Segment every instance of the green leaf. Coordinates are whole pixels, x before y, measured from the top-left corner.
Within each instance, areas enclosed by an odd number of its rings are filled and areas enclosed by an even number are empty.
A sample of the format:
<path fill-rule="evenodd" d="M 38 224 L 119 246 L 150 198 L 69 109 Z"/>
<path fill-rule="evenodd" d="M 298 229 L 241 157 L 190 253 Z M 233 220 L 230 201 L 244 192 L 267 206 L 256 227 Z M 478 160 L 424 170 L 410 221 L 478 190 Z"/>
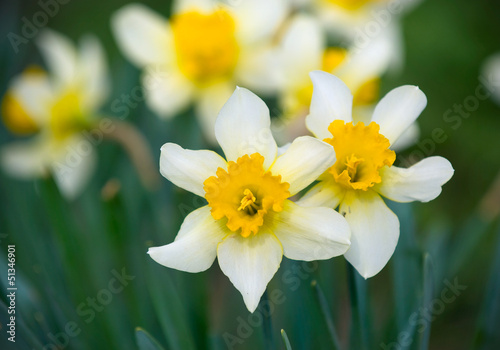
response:
<path fill-rule="evenodd" d="M 281 334 L 284 344 L 286 350 L 292 350 L 292 348 L 290 342 L 286 333 L 284 329 L 282 329 L 281 332 Z"/>
<path fill-rule="evenodd" d="M 432 263 L 430 256 L 426 253 L 423 260 L 423 291 L 422 308 L 425 310 L 429 310 L 432 308 L 432 304 L 434 292 L 434 283 Z M 425 318 L 421 321 L 425 322 L 425 326 L 424 330 L 420 334 L 420 341 L 419 350 L 427 350 L 429 347 L 429 343 L 431 327 L 431 322 L 432 322 L 430 318 Z"/>
<path fill-rule="evenodd" d="M 162 350 L 164 349 L 153 336 L 152 336 L 145 330 L 139 327 L 137 327 L 135 333 L 136 341 L 139 349 L 142 350 Z"/>

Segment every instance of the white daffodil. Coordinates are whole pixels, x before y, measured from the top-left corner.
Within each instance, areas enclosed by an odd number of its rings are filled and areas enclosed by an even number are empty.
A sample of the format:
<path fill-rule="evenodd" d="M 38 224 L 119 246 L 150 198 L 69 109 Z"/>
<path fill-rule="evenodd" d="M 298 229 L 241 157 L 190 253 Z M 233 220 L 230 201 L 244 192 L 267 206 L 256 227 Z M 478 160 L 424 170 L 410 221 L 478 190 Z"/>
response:
<path fill-rule="evenodd" d="M 324 72 L 316 71 L 311 73 L 314 89 L 310 112 L 306 120 L 307 127 L 318 138 L 332 145 L 336 154 L 335 164 L 319 178 L 320 182 L 310 189 L 298 203 L 305 206 L 325 206 L 333 208 L 339 207 L 339 211 L 347 219 L 352 231 L 351 246 L 345 255 L 346 259 L 366 278 L 373 276 L 384 267 L 394 252 L 399 236 L 399 222 L 397 217 L 386 205 L 381 196 L 397 202 L 430 201 L 440 194 L 442 185 L 450 179 L 454 171 L 449 161 L 437 156 L 426 158 L 406 169 L 393 166 L 396 156 L 395 152 L 390 148 L 416 119 L 425 107 L 427 102 L 424 93 L 415 86 L 402 86 L 391 91 L 378 103 L 369 124 L 352 122 L 351 114 L 353 97 L 347 86 L 339 78 Z"/>
<path fill-rule="evenodd" d="M 267 1 L 263 0 L 243 0 L 231 7 L 213 0 L 180 0 L 175 2 L 172 17 L 168 20 L 140 4 L 128 5 L 118 11 L 112 18 L 112 27 L 119 45 L 128 58 L 145 72 L 152 70 L 162 72 L 154 79 L 158 82 L 152 86 L 148 84 L 149 74 L 143 74 L 143 84 L 145 88 L 146 102 L 151 109 L 162 117 L 170 118 L 193 102 L 201 125 L 207 139 L 214 142 L 213 129 L 217 113 L 233 91 L 236 83 L 240 83 L 258 88 L 267 87 L 262 82 L 268 81 L 269 68 L 262 64 L 268 51 L 263 49 L 271 39 L 287 13 L 286 0 Z"/>
<path fill-rule="evenodd" d="M 282 142 L 287 142 L 299 135 L 303 135 L 305 130 L 304 118 L 308 113 L 313 91 L 313 86 L 309 76 L 310 71 L 322 70 L 337 76 L 349 87 L 353 94 L 353 120 L 366 122 L 370 117 L 376 102 L 379 98 L 379 89 L 381 77 L 386 73 L 393 64 L 394 57 L 399 55 L 399 39 L 394 31 L 390 30 L 384 31 L 362 48 L 354 46 L 348 49 L 326 46 L 327 39 L 323 30 L 315 18 L 307 15 L 298 15 L 291 20 L 286 32 L 283 36 L 277 55 L 280 59 L 278 64 L 280 101 L 288 128 L 281 128 L 277 134 Z M 398 141 L 398 145 L 394 145 L 394 149 L 401 149 L 415 142 L 418 135 L 418 127 L 415 123 Z M 282 125 L 283 120 L 279 120 L 278 127 Z"/>
<path fill-rule="evenodd" d="M 107 67 L 103 49 L 95 37 L 88 36 L 83 39 L 78 51 L 67 38 L 49 30 L 44 30 L 39 36 L 37 44 L 48 68 L 48 72 L 38 68 L 29 68 L 20 75 L 13 79 L 2 101 L 2 117 L 5 125 L 12 133 L 25 136 L 35 134 L 30 140 L 18 141 L 3 147 L 0 151 L 0 159 L 3 169 L 12 176 L 29 179 L 52 174 L 62 193 L 70 198 L 78 194 L 89 179 L 95 165 L 95 155 L 92 145 L 84 137 L 81 132 L 92 127 L 97 110 L 102 104 L 108 95 L 108 84 Z"/>
<path fill-rule="evenodd" d="M 167 143 L 161 149 L 160 169 L 163 176 L 178 186 L 206 199 L 208 205 L 194 211 L 186 217 L 174 242 L 165 246 L 150 248 L 148 253 L 157 262 L 168 267 L 189 272 L 199 272 L 208 269 L 217 257 L 221 269 L 241 293 L 249 311 L 254 312 L 268 283 L 276 272 L 284 254 L 287 258 L 307 261 L 325 259 L 343 254 L 349 247 L 350 232 L 346 220 L 331 208 L 300 207 L 288 199 L 308 186 L 322 173 L 333 164 L 334 152 L 328 144 L 310 137 L 297 138 L 282 155 L 277 156 L 277 145 L 271 134 L 269 110 L 262 100 L 246 89 L 238 88 L 220 111 L 215 126 L 215 133 L 217 140 L 225 154 L 227 161 L 214 152 L 205 150 L 198 151 L 186 150 L 175 144 Z"/>

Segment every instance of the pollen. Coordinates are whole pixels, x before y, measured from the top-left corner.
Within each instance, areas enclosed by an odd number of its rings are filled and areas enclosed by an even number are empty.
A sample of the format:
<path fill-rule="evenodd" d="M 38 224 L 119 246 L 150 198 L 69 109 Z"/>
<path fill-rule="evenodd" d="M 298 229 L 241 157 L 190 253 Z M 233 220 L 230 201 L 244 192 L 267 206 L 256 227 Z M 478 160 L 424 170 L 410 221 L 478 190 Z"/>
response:
<path fill-rule="evenodd" d="M 290 195 L 288 190 L 290 185 L 286 182 L 281 182 L 281 176 L 273 176 L 270 171 L 265 171 L 263 167 L 264 158 L 258 153 L 239 157 L 236 162 L 229 161 L 227 171 L 221 168 L 217 169 L 216 176 L 209 177 L 204 183 L 205 196 L 211 209 L 211 214 L 214 219 L 219 220 L 224 218 L 228 219 L 226 225 L 231 231 L 239 233 L 244 237 L 248 237 L 252 234 L 257 234 L 266 221 L 266 217 L 273 212 L 279 212 L 283 210 L 283 203 Z"/>
<path fill-rule="evenodd" d="M 328 171 L 336 182 L 348 189 L 361 190 L 365 191 L 376 184 L 381 182 L 379 170 L 385 166 L 391 167 L 394 162 L 396 157 L 395 152 L 389 149 L 391 143 L 383 135 L 379 133 L 380 128 L 378 124 L 373 122 L 365 126 L 364 122 L 360 122 L 355 125 L 351 122 L 346 124 L 341 120 L 336 120 L 330 124 L 328 129 L 334 137 L 323 140 L 334 147 L 337 158 L 336 162 Z"/>
<path fill-rule="evenodd" d="M 239 48 L 235 35 L 235 21 L 227 11 L 221 9 L 209 14 L 205 14 L 194 11 L 178 14 L 172 18 L 172 27 L 177 60 L 179 68 L 185 76 L 196 84 L 201 86 L 208 85 L 227 78 L 231 76 L 236 66 L 239 54 Z"/>

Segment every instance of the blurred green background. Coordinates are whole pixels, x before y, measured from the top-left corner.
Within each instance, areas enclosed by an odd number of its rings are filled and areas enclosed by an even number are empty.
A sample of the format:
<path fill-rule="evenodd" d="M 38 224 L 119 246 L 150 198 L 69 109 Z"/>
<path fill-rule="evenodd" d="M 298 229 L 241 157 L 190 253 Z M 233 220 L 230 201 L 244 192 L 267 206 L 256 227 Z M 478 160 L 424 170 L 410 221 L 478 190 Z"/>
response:
<path fill-rule="evenodd" d="M 50 349 L 55 337 L 60 343 L 59 349 L 156 349 L 150 337 L 135 328 L 142 327 L 166 349 L 225 349 L 229 338 L 240 349 L 284 348 L 279 331 L 285 329 L 293 349 L 332 349 L 332 343 L 327 318 L 332 320 L 342 348 L 351 343 L 351 349 L 426 349 L 428 336 L 430 349 L 500 349 L 500 248 L 498 220 L 489 214 L 500 201 L 497 187 L 496 200 L 481 208 L 483 199 L 492 197 L 492 185 L 500 168 L 500 107 L 489 100 L 481 100 L 477 109 L 458 122 L 444 119 L 445 113 L 475 94 L 484 58 L 500 50 L 500 2 L 491 0 L 466 1 L 426 0 L 419 5 L 402 21 L 406 56 L 403 71 L 383 78 L 382 93 L 402 84 L 417 84 L 427 95 L 428 105 L 420 117 L 421 140 L 429 140 L 436 127 L 443 130 L 447 140 L 437 143 L 420 142 L 397 157 L 409 157 L 416 152 L 447 157 L 455 167 L 455 175 L 437 199 L 427 204 L 390 205 L 401 219 L 401 236 L 396 253 L 384 271 L 366 282 L 355 276 L 348 288 L 348 274 L 343 257 L 311 265 L 285 260 L 269 286 L 269 298 L 275 290 L 282 293 L 272 312 L 272 334 L 268 335 L 268 317 L 252 318 L 244 306 L 241 296 L 220 271 L 217 262 L 207 273 L 191 274 L 168 269 L 153 262 L 146 254 L 148 246 L 167 244 L 173 240 L 185 215 L 204 204 L 202 200 L 177 188 L 162 177 L 160 189 L 150 192 L 143 188 L 131 163 L 121 147 L 108 141 L 99 146 L 99 167 L 86 192 L 76 201 L 68 203 L 61 197 L 51 179 L 26 182 L 13 179 L 0 172 L 0 272 L 2 288 L 0 312 L 0 348 L 5 349 Z M 98 35 L 106 48 L 113 84 L 110 102 L 139 85 L 139 71 L 124 59 L 118 50 L 109 27 L 109 16 L 128 1 L 69 0 L 49 22 L 48 26 L 76 40 L 88 32 Z M 191 109 L 169 122 L 159 120 L 142 102 L 127 118 L 145 135 L 155 161 L 159 159 L 161 144 L 174 142 L 191 149 L 206 148 Z M 6 36 L 10 32 L 20 33 L 23 15 L 30 19 L 40 8 L 36 1 L 1 2 L 0 95 L 4 94 L 10 79 L 31 63 L 43 64 L 32 40 L 15 54 Z M 15 345 L 6 341 L 6 257 L 8 244 L 16 244 L 18 288 L 17 301 L 17 341 Z M 87 298 L 96 298 L 116 274 L 124 270 L 134 277 L 107 305 L 94 309 L 95 317 L 81 312 L 92 309 Z M 457 281 L 465 287 L 451 303 L 443 301 L 442 292 Z M 170 2 L 149 0 L 144 3 L 164 15 L 170 14 Z M 120 184 L 119 191 L 110 198 L 101 195 L 101 190 L 111 180 Z M 15 139 L 0 125 L 0 146 Z M 73 337 L 66 328 L 72 321 L 82 331 Z"/>

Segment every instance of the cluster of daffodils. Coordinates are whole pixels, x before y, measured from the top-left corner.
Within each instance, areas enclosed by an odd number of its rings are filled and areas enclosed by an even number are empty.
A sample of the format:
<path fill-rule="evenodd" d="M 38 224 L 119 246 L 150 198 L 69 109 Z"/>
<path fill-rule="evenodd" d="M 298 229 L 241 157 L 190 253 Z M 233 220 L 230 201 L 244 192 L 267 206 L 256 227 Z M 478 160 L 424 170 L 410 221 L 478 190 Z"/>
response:
<path fill-rule="evenodd" d="M 207 142 L 215 144 L 213 130 L 217 113 L 233 91 L 235 85 L 245 86 L 265 96 L 273 96 L 278 100 L 282 118 L 280 124 L 286 124 L 286 128 L 272 126 L 280 143 L 287 143 L 305 132 L 304 119 L 311 101 L 312 89 L 308 74 L 314 70 L 322 70 L 340 77 L 354 93 L 355 118 L 368 119 L 379 96 L 380 79 L 391 67 L 398 66 L 402 56 L 400 33 L 398 26 L 399 15 L 410 1 L 400 0 L 396 9 L 389 0 L 340 1 L 336 0 L 276 0 L 271 2 L 263 0 L 243 0 L 226 3 L 214 0 L 176 0 L 173 5 L 172 15 L 168 20 L 142 4 L 130 4 L 117 11 L 112 18 L 112 28 L 121 50 L 130 61 L 142 70 L 147 104 L 160 117 L 169 118 L 193 105 Z M 400 141 L 401 148 L 410 144 L 416 139 L 418 130 L 414 125 Z M 384 23 L 377 23 L 378 30 L 366 32 L 365 25 L 379 18 L 374 11 L 384 13 Z M 159 82 L 152 89 L 147 86 L 148 74 L 151 70 L 160 71 Z M 358 32 L 363 37 L 359 41 Z"/>
<path fill-rule="evenodd" d="M 89 36 L 82 39 L 79 49 L 75 48 L 67 38 L 46 29 L 38 38 L 37 43 L 49 71 L 35 66 L 27 68 L 22 74 L 13 78 L 2 101 L 1 109 L 2 119 L 7 129 L 17 136 L 32 136 L 27 140 L 19 141 L 3 146 L 0 150 L 0 161 L 3 169 L 12 176 L 29 179 L 52 174 L 62 193 L 69 198 L 76 196 L 84 187 L 89 179 L 96 164 L 95 152 L 91 144 L 83 138 L 82 131 L 93 128 L 98 110 L 108 96 L 108 85 L 107 68 L 103 50 L 96 38 Z"/>
<path fill-rule="evenodd" d="M 222 108 L 215 123 L 215 136 L 227 159 L 211 151 L 186 150 L 175 144 L 167 143 L 161 149 L 160 168 L 162 175 L 178 186 L 206 199 L 209 204 L 187 215 L 174 242 L 165 246 L 150 248 L 149 254 L 157 262 L 168 267 L 190 272 L 199 272 L 208 269 L 217 257 L 221 269 L 241 293 L 248 310 L 254 312 L 268 283 L 276 272 L 284 255 L 291 259 L 308 261 L 326 259 L 343 254 L 364 278 L 374 276 L 385 266 L 395 249 L 399 234 L 399 219 L 386 205 L 381 196 L 400 202 L 429 201 L 438 196 L 442 185 L 451 178 L 454 169 L 446 159 L 439 157 L 427 158 L 407 169 L 393 166 L 396 156 L 391 147 L 412 124 L 427 104 L 425 96 L 416 86 L 403 86 L 388 93 L 378 104 L 369 123 L 354 122 L 352 118 L 353 97 L 348 87 L 338 78 L 325 72 L 317 71 L 310 74 L 314 85 L 310 112 L 305 122 L 316 138 L 305 136 L 296 138 L 285 150 L 279 151 L 270 129 L 269 111 L 263 101 L 246 89 L 238 88 Z M 316 180 L 320 181 L 311 188 L 295 203 L 290 199 Z"/>

